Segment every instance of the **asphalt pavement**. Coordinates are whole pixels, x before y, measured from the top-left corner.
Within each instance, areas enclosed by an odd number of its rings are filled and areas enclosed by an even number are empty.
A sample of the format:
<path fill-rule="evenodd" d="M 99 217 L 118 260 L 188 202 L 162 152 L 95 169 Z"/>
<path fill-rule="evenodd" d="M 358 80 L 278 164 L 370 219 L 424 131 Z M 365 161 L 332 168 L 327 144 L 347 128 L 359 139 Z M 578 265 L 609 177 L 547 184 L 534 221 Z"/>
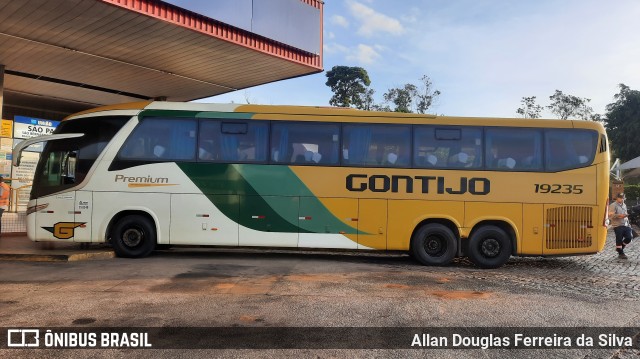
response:
<path fill-rule="evenodd" d="M 223 328 L 398 328 L 398 335 L 404 335 L 402 328 L 458 328 L 461 332 L 487 326 L 487 331 L 521 327 L 612 327 L 635 328 L 640 325 L 640 241 L 627 248 L 628 260 L 617 259 L 610 234 L 605 251 L 597 255 L 556 258 L 513 258 L 502 268 L 482 271 L 463 258 L 445 267 L 423 267 L 405 255 L 355 252 L 317 252 L 249 249 L 179 248 L 155 252 L 151 257 L 140 259 L 104 258 L 70 261 L 28 261 L 24 258 L 4 258 L 0 264 L 0 327 L 75 328 L 81 329 L 123 327 L 171 328 L 176 327 Z M 381 343 L 378 349 L 311 349 L 191 349 L 110 349 L 98 350 L 24 349 L 0 350 L 0 357 L 142 357 L 311 357 L 315 358 L 360 357 L 529 358 L 534 357 L 595 358 L 639 358 L 640 350 L 622 347 L 606 349 L 415 349 L 383 349 L 388 343 Z M 69 247 L 52 249 L 68 253 L 87 251 L 69 243 Z M 7 253 L 8 238 L 0 239 L 0 253 Z M 108 247 L 88 247 L 91 251 L 109 252 Z M 24 239 L 14 238 L 22 246 Z"/>

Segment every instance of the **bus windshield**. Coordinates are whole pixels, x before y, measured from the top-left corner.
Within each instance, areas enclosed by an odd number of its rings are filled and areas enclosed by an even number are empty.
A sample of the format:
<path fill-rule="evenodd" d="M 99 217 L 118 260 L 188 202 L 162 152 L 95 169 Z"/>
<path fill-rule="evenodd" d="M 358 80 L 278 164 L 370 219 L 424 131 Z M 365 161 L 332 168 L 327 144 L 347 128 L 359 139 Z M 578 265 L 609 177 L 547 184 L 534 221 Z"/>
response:
<path fill-rule="evenodd" d="M 54 134 L 79 133 L 85 134 L 81 137 L 49 141 L 45 146 L 35 173 L 31 195 L 31 199 L 50 194 L 74 187 L 82 182 L 98 157 L 111 139 L 131 117 L 127 116 L 111 116 L 107 117 L 80 119 L 65 121 L 59 125 Z"/>

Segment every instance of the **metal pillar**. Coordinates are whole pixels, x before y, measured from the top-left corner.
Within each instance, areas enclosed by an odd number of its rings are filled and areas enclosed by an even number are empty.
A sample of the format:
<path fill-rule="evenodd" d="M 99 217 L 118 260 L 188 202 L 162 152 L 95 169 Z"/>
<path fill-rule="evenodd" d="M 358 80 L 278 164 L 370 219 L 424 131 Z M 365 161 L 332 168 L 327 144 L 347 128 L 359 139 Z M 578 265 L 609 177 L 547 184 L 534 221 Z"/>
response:
<path fill-rule="evenodd" d="M 4 118 L 3 117 L 4 97 L 3 95 L 4 91 L 4 79 L 5 67 L 4 65 L 0 65 L 0 119 Z"/>

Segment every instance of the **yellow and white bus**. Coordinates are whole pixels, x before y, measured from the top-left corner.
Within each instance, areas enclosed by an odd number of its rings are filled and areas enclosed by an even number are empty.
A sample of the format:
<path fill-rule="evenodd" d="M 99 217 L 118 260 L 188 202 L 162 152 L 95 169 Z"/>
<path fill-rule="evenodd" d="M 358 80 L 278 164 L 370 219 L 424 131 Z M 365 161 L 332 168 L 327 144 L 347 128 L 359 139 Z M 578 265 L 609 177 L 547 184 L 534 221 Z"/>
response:
<path fill-rule="evenodd" d="M 147 256 L 157 245 L 205 245 L 255 247 L 329 248 L 336 249 L 406 251 L 424 265 L 445 265 L 458 256 L 467 256 L 479 267 L 494 268 L 503 265 L 512 255 L 529 256 L 592 254 L 603 250 L 606 236 L 605 220 L 609 182 L 609 155 L 605 131 L 598 122 L 450 117 L 311 107 L 152 102 L 106 106 L 68 117 L 53 134 L 22 142 L 14 150 L 14 164 L 18 165 L 21 151 L 36 141 L 47 141 L 37 168 L 27 212 L 27 235 L 34 241 L 110 242 L 119 257 Z"/>

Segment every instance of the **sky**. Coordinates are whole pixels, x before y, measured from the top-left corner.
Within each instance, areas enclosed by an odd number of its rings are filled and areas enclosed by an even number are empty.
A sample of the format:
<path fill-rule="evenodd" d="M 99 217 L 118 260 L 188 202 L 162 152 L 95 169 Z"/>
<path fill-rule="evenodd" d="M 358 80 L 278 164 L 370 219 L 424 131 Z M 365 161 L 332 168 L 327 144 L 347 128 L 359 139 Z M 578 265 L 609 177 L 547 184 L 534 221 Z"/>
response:
<path fill-rule="evenodd" d="M 418 84 L 423 75 L 429 76 L 435 88 L 443 93 L 428 112 L 451 116 L 500 117 L 518 117 L 516 111 L 523 97 L 537 96 L 537 103 L 546 107 L 556 89 L 575 96 L 591 99 L 590 105 L 596 113 L 605 114 L 605 106 L 612 102 L 620 83 L 640 90 L 640 1 L 633 0 L 387 0 L 325 0 L 323 30 L 324 72 L 247 89 L 206 99 L 205 102 L 226 102 L 263 104 L 327 106 L 332 94 L 326 84 L 326 72 L 334 66 L 359 66 L 367 70 L 377 103 L 382 102 L 382 96 L 388 89 L 410 83 Z M 198 0 L 171 1 L 186 8 Z M 555 118 L 546 108 L 541 117 Z M 215 18 L 215 14 L 204 14 Z"/>

